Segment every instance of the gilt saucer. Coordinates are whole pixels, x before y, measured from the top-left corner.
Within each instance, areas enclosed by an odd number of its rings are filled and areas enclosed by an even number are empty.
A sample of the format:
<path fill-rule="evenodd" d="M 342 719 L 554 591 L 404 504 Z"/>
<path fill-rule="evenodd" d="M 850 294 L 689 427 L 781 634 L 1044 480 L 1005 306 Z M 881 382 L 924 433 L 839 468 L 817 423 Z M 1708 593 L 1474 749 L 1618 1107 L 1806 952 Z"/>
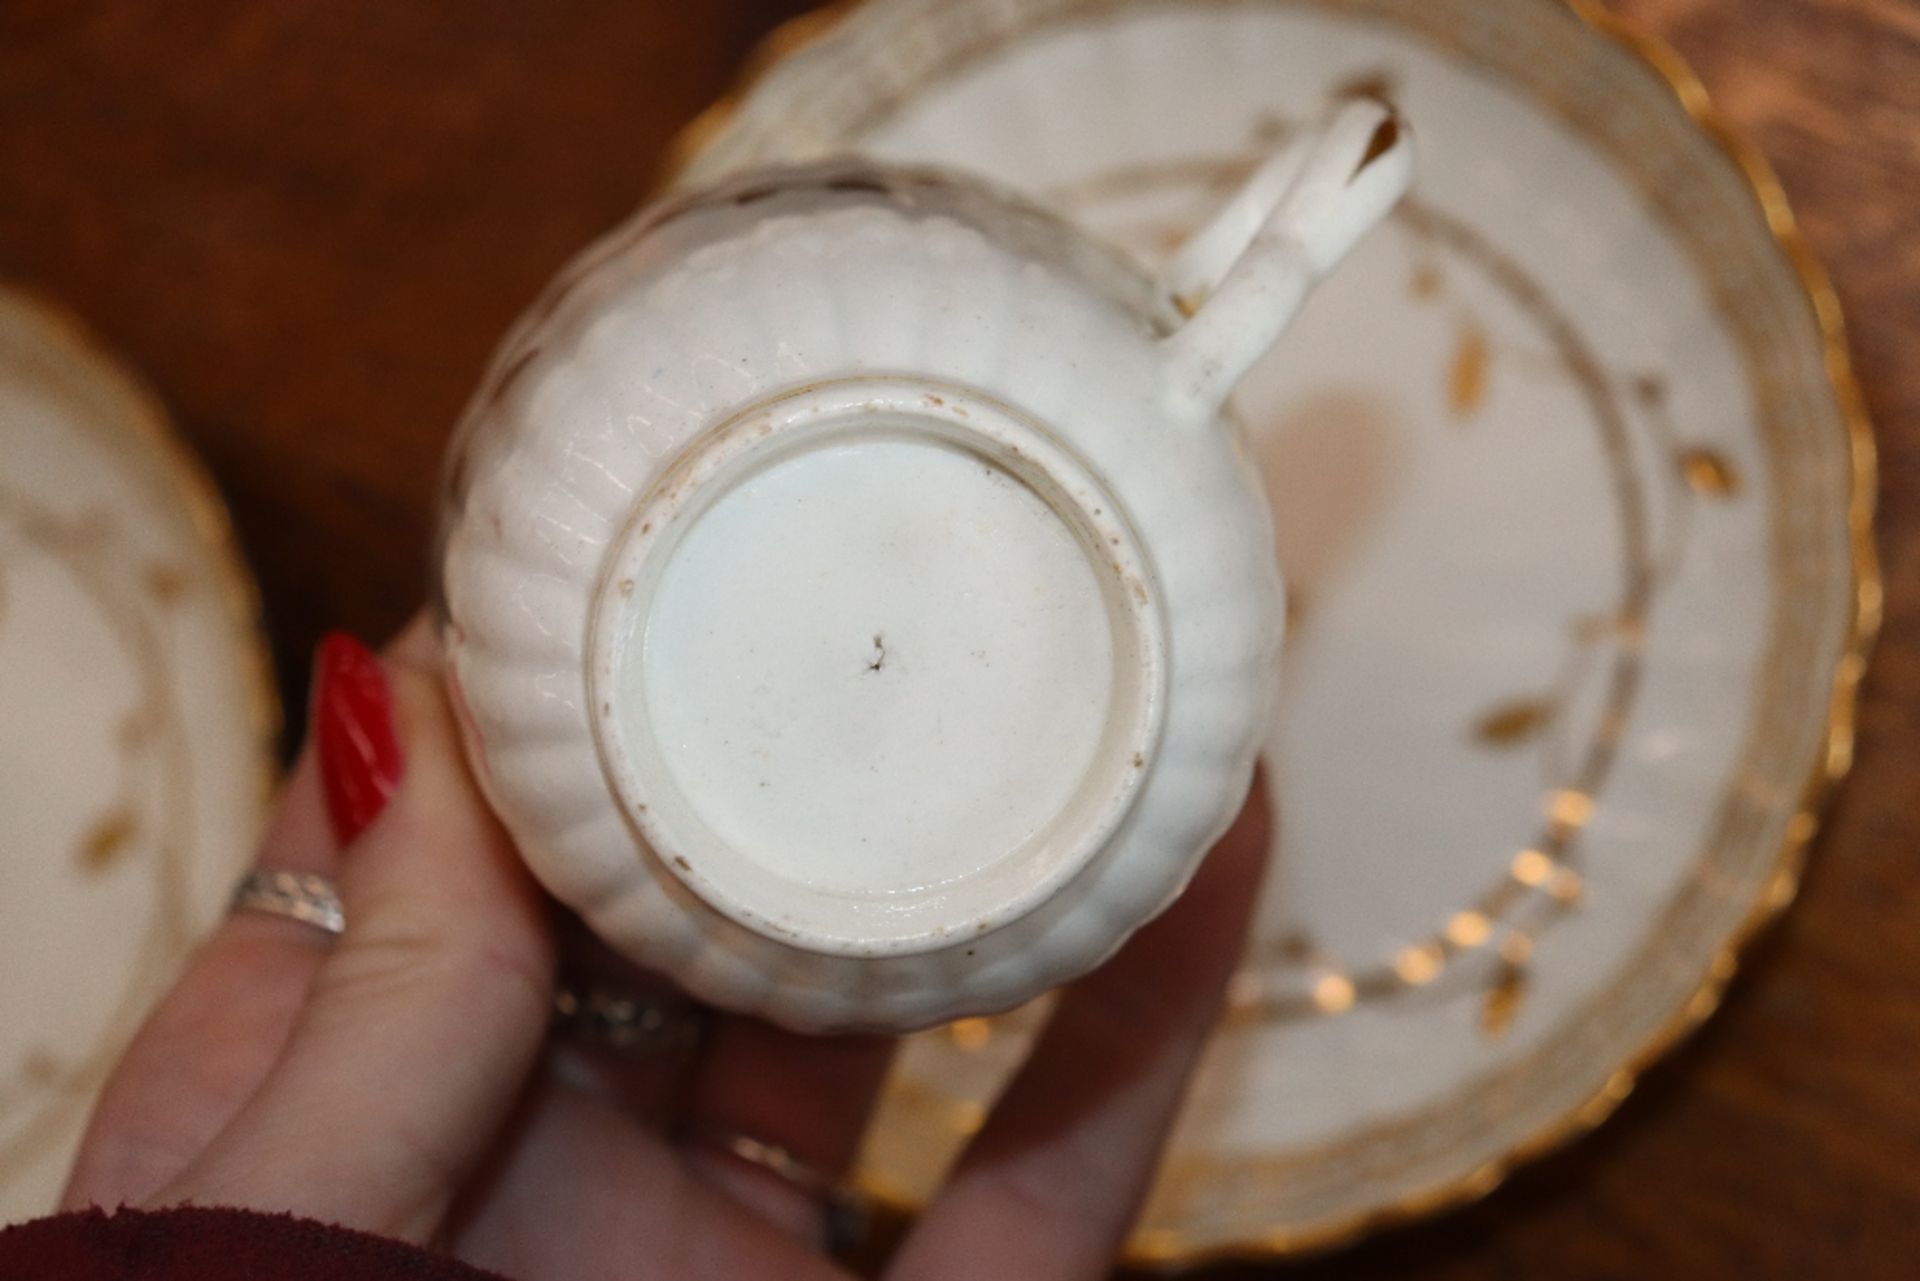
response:
<path fill-rule="evenodd" d="M 1731 135 L 1677 57 L 1590 6 L 1540 0 L 878 0 L 789 28 L 748 91 L 702 117 L 682 146 L 682 181 L 847 150 L 972 168 L 1048 201 L 1153 264 L 1265 153 L 1340 90 L 1390 94 L 1419 133 L 1423 172 L 1404 210 L 1355 256 L 1236 399 L 1275 506 L 1279 557 L 1295 590 L 1280 706 L 1266 748 L 1281 824 L 1255 944 L 1130 1249 L 1135 1262 L 1164 1265 L 1323 1247 L 1487 1192 L 1517 1163 L 1597 1125 L 1651 1062 L 1713 1010 L 1747 939 L 1791 900 L 1821 801 L 1850 763 L 1853 699 L 1881 599 L 1871 545 L 1872 442 L 1850 377 L 1836 304 L 1764 162 Z M 924 1033 L 903 1056 L 860 1168 L 868 1188 L 905 1206 L 922 1203 L 1026 1043 L 1039 1011 Z"/>

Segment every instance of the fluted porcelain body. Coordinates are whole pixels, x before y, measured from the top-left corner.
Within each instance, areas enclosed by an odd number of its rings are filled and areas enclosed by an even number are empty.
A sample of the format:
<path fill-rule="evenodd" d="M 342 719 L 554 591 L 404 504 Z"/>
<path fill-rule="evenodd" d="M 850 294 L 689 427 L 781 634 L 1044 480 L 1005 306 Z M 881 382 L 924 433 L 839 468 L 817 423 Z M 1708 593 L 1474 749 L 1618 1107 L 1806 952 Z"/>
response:
<path fill-rule="evenodd" d="M 1243 798 L 1276 680 L 1282 595 L 1262 493 L 1218 407 L 1236 371 L 1194 347 L 1173 292 L 1048 214 L 949 175 L 836 165 L 762 174 L 645 213 L 570 268 L 507 340 L 467 414 L 450 469 L 441 558 L 443 636 L 465 737 L 483 787 L 538 878 L 620 952 L 673 976 L 696 998 L 804 1030 L 903 1029 L 1010 1006 L 1088 970 L 1175 897 Z"/>

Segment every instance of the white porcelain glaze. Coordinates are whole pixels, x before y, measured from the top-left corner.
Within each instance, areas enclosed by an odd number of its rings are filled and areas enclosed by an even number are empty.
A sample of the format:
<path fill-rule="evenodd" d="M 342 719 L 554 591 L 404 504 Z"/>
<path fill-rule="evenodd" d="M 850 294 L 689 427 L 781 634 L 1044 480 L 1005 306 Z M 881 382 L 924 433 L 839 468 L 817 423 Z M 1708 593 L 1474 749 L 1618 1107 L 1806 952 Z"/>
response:
<path fill-rule="evenodd" d="M 587 253 L 512 336 L 473 405 L 454 461 L 443 552 L 445 639 L 470 747 L 489 795 L 539 877 L 613 945 L 711 1002 L 805 1029 L 906 1028 L 1009 1006 L 1090 968 L 1174 897 L 1242 798 L 1270 699 L 1281 629 L 1269 515 L 1220 408 L 1237 377 L 1274 342 L 1310 288 L 1405 189 L 1410 149 L 1398 122 L 1376 102 L 1352 102 L 1261 177 L 1196 247 L 1173 292 L 1051 216 L 951 175 L 842 164 L 752 174 L 649 213 Z"/>

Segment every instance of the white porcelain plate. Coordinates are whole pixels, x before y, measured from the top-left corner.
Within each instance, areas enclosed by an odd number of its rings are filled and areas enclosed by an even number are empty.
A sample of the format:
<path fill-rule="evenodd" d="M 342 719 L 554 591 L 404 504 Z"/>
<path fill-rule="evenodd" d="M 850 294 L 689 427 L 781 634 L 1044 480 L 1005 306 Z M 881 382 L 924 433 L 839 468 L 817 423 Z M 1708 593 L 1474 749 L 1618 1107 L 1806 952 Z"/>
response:
<path fill-rule="evenodd" d="M 272 773 L 277 711 L 252 588 L 211 485 L 169 430 L 156 402 L 61 316 L 19 293 L 0 289 L 0 1224 L 45 1213 L 55 1201 L 93 1098 L 114 1058 L 201 931 L 216 917 L 258 830 Z"/>
<path fill-rule="evenodd" d="M 814 29 L 739 102 L 721 105 L 691 135 L 689 182 L 758 161 L 850 149 L 974 168 L 1046 198 L 1152 261 L 1180 240 L 1261 153 L 1340 89 L 1390 93 L 1413 120 L 1422 160 L 1414 197 L 1321 294 L 1237 402 L 1275 503 L 1280 557 L 1295 593 L 1281 708 L 1268 744 L 1280 831 L 1255 946 L 1133 1245 L 1137 1261 L 1167 1263 L 1319 1246 L 1486 1191 L 1515 1162 L 1599 1121 L 1644 1065 L 1713 1008 L 1747 934 L 1790 898 L 1821 792 L 1848 764 L 1852 694 L 1879 602 L 1868 532 L 1872 447 L 1853 396 L 1833 303 L 1765 166 L 1729 138 L 1673 55 L 1557 0 L 879 0 Z M 1037 1021 L 1028 1013 L 923 1034 L 905 1054 L 863 1162 L 869 1186 L 908 1205 L 927 1197 Z"/>

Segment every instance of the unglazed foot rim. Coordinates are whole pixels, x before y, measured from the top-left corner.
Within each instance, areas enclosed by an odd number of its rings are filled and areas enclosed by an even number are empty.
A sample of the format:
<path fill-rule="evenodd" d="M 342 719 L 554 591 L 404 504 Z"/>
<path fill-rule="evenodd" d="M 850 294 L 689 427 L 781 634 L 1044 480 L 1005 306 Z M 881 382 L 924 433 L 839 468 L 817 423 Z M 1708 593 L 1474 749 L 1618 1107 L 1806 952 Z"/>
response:
<path fill-rule="evenodd" d="M 638 501 L 614 547 L 594 602 L 587 678 L 596 743 L 616 797 L 653 858 L 715 910 L 765 937 L 822 954 L 874 957 L 936 951 L 1001 928 L 1044 903 L 1099 855 L 1132 807 L 1159 743 L 1167 677 L 1166 633 L 1155 575 L 1119 502 L 1074 453 L 1025 416 L 975 390 L 917 378 L 843 378 L 749 405 L 697 440 Z M 878 594 L 856 559 L 882 535 L 888 561 L 912 564 L 921 544 L 929 576 L 904 575 Z M 1002 744 L 1027 739 L 1032 758 L 1013 774 Z"/>

